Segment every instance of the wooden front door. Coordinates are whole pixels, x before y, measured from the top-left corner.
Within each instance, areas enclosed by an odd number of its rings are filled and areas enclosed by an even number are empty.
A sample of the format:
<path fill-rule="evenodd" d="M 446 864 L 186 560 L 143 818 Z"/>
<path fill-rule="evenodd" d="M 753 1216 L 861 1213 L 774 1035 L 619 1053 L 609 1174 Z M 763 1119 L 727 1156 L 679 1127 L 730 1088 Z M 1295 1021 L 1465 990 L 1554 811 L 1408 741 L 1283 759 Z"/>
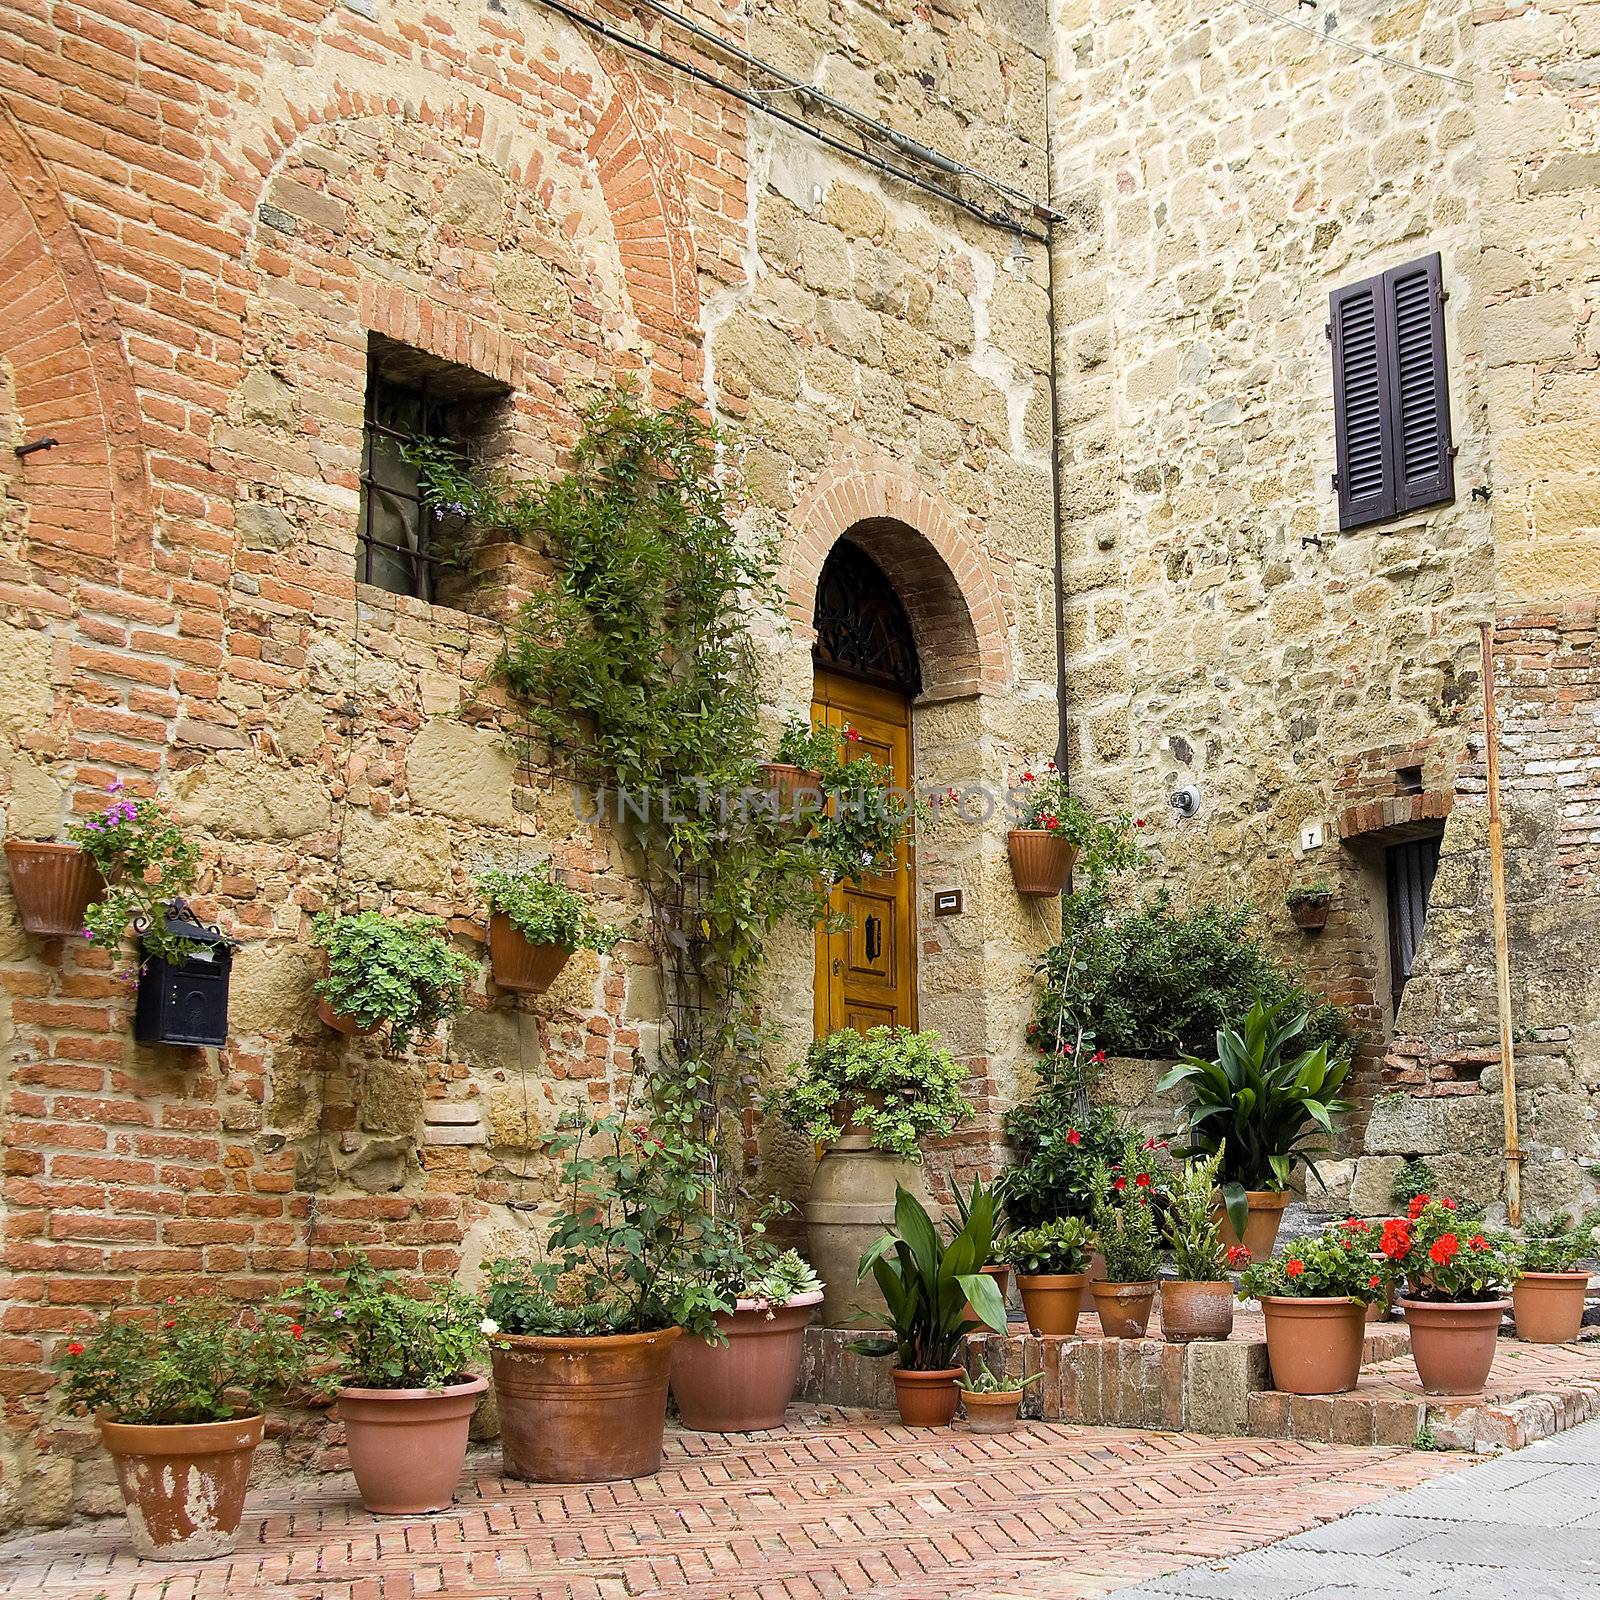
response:
<path fill-rule="evenodd" d="M 816 940 L 815 1027 L 817 1037 L 848 1026 L 863 1032 L 876 1025 L 916 1025 L 914 870 L 910 839 L 901 844 L 895 871 L 838 887 L 831 897 L 831 908 L 851 918 L 851 927 L 840 933 L 818 932 Z M 815 673 L 813 723 L 859 733 L 860 749 L 893 772 L 895 785 L 912 793 L 910 701 L 904 694 L 834 674 L 819 667 Z"/>

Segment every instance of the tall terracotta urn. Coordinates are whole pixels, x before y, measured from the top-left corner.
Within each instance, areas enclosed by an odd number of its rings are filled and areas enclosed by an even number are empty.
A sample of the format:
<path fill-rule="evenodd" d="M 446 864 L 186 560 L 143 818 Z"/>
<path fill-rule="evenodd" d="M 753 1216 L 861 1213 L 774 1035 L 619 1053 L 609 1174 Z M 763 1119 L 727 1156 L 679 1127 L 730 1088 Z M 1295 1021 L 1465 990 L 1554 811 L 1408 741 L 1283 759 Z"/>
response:
<path fill-rule="evenodd" d="M 817 1321 L 822 1327 L 861 1326 L 857 1308 L 881 1309 L 884 1302 L 872 1278 L 856 1283 L 860 1258 L 893 1225 L 896 1185 L 902 1186 L 927 1208 L 936 1223 L 941 1213 L 929 1194 L 922 1165 L 875 1149 L 866 1133 L 849 1131 L 828 1147 L 816 1170 L 805 1210 L 808 1233 L 808 1256 L 825 1287 Z"/>

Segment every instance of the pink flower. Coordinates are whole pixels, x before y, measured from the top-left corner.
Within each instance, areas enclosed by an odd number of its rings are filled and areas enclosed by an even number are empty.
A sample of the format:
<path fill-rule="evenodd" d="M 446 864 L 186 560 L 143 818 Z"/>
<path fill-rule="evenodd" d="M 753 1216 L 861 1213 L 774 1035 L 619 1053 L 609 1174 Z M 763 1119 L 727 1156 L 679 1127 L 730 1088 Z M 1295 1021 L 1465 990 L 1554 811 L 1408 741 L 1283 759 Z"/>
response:
<path fill-rule="evenodd" d="M 114 778 L 108 786 L 106 792 L 112 794 L 118 794 L 124 787 L 124 782 L 119 778 Z"/>

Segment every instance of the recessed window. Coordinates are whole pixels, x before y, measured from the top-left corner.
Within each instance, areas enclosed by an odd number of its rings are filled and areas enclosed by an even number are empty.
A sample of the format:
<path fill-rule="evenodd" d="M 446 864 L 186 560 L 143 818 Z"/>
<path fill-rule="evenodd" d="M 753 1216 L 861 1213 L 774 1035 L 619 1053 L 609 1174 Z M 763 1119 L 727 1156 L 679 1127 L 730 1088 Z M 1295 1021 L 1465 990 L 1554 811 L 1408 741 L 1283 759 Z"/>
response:
<path fill-rule="evenodd" d="M 1414 795 L 1424 793 L 1423 772 L 1420 765 L 1399 767 L 1395 771 L 1395 786 L 1398 795 Z"/>
<path fill-rule="evenodd" d="M 375 334 L 370 335 L 363 429 L 357 578 L 392 593 L 433 600 L 439 568 L 444 557 L 435 515 L 425 502 L 421 473 L 411 453 L 424 439 L 446 442 L 464 456 L 478 456 L 509 392 L 505 386 L 472 370 Z"/>
<path fill-rule="evenodd" d="M 1424 931 L 1428 902 L 1440 859 L 1441 835 L 1433 834 L 1392 845 L 1385 850 L 1385 861 L 1390 955 L 1391 999 L 1395 1014 L 1398 1010 Z"/>

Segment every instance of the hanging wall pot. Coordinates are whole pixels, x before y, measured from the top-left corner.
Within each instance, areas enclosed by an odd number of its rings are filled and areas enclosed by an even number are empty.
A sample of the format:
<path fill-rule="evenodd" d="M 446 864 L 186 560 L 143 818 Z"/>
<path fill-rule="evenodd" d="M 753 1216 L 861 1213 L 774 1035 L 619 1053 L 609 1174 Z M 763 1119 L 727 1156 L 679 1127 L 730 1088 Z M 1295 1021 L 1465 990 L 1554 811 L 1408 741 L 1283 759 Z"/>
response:
<path fill-rule="evenodd" d="M 7 839 L 4 847 L 10 871 L 13 893 L 24 930 L 35 935 L 58 937 L 79 934 L 88 905 L 105 892 L 105 882 L 95 862 L 77 844 Z"/>
<path fill-rule="evenodd" d="M 227 1042 L 228 993 L 233 949 L 218 928 L 201 924 L 182 900 L 169 903 L 164 922 L 165 933 L 194 947 L 182 961 L 171 961 L 147 951 L 141 941 L 141 962 L 135 1013 L 135 1036 L 140 1042 L 196 1046 L 220 1046 Z"/>

